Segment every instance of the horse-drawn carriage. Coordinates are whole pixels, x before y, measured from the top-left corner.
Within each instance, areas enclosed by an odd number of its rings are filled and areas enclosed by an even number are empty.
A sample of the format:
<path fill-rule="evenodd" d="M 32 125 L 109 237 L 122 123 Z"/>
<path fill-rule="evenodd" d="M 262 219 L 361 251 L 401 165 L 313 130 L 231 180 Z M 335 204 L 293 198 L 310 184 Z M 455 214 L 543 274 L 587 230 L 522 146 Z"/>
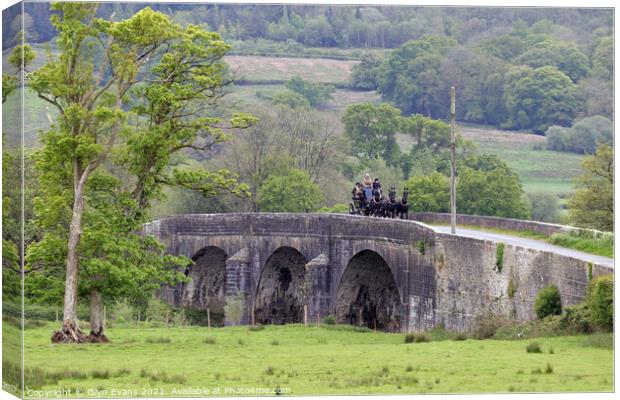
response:
<path fill-rule="evenodd" d="M 363 195 L 354 195 L 349 205 L 349 214 L 371 216 L 387 218 L 393 218 L 408 219 L 408 188 L 404 189 L 402 197 L 400 201 L 396 201 L 396 190 L 393 186 L 389 191 L 387 199 L 384 197 L 381 188 L 374 189 L 365 188 Z"/>

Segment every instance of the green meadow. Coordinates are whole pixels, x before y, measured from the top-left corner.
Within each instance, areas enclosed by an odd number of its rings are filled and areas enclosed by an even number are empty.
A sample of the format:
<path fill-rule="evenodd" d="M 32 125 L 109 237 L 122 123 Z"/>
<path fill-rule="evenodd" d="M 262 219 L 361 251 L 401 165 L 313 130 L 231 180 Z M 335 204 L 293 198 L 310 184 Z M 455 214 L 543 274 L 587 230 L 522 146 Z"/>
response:
<path fill-rule="evenodd" d="M 596 392 L 613 390 L 613 355 L 611 335 L 549 337 L 532 340 L 456 340 L 451 334 L 429 334 L 430 342 L 405 343 L 403 334 L 382 333 L 348 326 L 267 326 L 259 330 L 252 330 L 247 327 L 208 328 L 200 327 L 151 328 L 111 328 L 107 331 L 112 343 L 78 345 L 50 344 L 50 335 L 56 324 L 46 323 L 25 330 L 26 385 L 31 391 L 64 390 L 83 397 L 154 396 L 185 396 L 199 389 L 211 395 L 273 394 L 274 390 L 292 395 L 349 394 L 482 393 L 509 392 Z M 3 329 L 5 341 L 18 336 L 18 329 L 5 322 Z M 528 353 L 525 348 L 535 340 L 540 346 L 541 353 Z M 10 363 L 5 357 L 5 374 Z"/>

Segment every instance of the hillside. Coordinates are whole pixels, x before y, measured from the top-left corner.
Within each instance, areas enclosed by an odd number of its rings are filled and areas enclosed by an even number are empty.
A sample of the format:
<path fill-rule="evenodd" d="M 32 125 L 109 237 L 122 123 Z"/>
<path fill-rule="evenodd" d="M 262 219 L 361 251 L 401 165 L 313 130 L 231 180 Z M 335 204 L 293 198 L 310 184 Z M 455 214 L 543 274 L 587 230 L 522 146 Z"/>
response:
<path fill-rule="evenodd" d="M 543 136 L 520 132 L 499 130 L 494 128 L 464 124 L 459 124 L 459 130 L 465 138 L 474 142 L 481 151 L 496 154 L 518 172 L 521 177 L 525 192 L 545 192 L 558 194 L 562 197 L 571 192 L 573 178 L 579 174 L 582 156 L 572 153 L 545 150 L 547 139 Z M 230 87 L 224 99 L 227 104 L 242 110 L 251 112 L 257 106 L 270 107 L 269 98 L 279 91 L 287 90 L 281 83 L 295 75 L 311 81 L 336 84 L 344 84 L 349 81 L 351 70 L 356 61 L 318 58 L 247 56 L 234 55 L 227 56 L 226 60 L 230 67 L 245 82 Z M 27 89 L 25 99 L 25 120 L 29 122 L 25 128 L 26 146 L 36 145 L 37 132 L 49 126 L 45 104 Z M 321 110 L 339 116 L 350 105 L 362 102 L 380 102 L 382 98 L 374 91 L 356 91 L 340 88 L 333 93 L 333 99 Z M 19 116 L 18 98 L 20 91 L 15 91 L 4 105 L 3 125 L 8 128 L 5 144 L 11 148 L 19 143 L 11 129 L 18 126 Z M 405 151 L 411 146 L 406 137 L 399 135 L 398 141 Z M 46 46 L 38 45 L 36 51 L 40 51 Z M 259 84 L 274 82 L 279 82 L 275 84 Z"/>

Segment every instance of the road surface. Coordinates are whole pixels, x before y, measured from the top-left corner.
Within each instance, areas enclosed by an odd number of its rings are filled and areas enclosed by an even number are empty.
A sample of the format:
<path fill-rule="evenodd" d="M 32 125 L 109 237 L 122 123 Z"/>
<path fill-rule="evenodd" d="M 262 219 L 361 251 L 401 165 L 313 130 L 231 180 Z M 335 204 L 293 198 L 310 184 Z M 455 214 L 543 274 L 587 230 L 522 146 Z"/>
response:
<path fill-rule="evenodd" d="M 544 241 L 526 238 L 499 233 L 495 233 L 479 230 L 465 229 L 457 226 L 456 231 L 457 235 L 479 239 L 500 242 L 517 246 L 551 252 L 570 257 L 611 267 L 615 267 L 613 258 L 604 257 L 550 244 Z M 430 226 L 435 230 L 442 233 L 450 233 L 450 226 Z"/>

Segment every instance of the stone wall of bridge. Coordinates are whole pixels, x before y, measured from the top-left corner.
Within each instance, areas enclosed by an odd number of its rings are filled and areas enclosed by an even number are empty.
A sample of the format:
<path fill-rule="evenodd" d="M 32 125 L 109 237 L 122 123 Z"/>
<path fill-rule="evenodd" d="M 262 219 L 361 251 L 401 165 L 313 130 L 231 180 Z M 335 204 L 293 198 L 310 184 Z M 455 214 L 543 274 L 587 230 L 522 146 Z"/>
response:
<path fill-rule="evenodd" d="M 423 224 L 411 221 L 331 214 L 275 214 L 248 213 L 238 214 L 183 215 L 165 218 L 146 225 L 145 232 L 157 236 L 166 246 L 168 252 L 193 258 L 197 263 L 186 270 L 191 283 L 161 290 L 161 296 L 172 305 L 189 307 L 222 304 L 226 297 L 241 291 L 245 294 L 245 309 L 242 322 L 281 323 L 304 321 L 303 305 L 307 305 L 306 315 L 310 321 L 334 314 L 339 322 L 364 325 L 390 331 L 421 331 L 441 323 L 451 330 L 466 330 L 475 315 L 490 310 L 520 320 L 533 318 L 533 302 L 539 290 L 552 282 L 559 286 L 564 305 L 576 304 L 585 296 L 588 280 L 588 263 L 550 253 L 509 246 L 505 247 L 502 272 L 496 269 L 496 243 L 438 233 Z M 203 260 L 220 260 L 217 250 L 221 250 L 225 256 L 224 266 L 219 269 L 206 265 Z M 593 276 L 612 272 L 608 268 L 592 265 Z M 212 268 L 222 274 L 221 279 L 211 277 L 199 268 Z M 200 287 L 222 281 L 224 288 Z M 507 287 L 511 280 L 516 292 L 510 297 Z M 201 293 L 212 298 L 200 299 Z"/>

